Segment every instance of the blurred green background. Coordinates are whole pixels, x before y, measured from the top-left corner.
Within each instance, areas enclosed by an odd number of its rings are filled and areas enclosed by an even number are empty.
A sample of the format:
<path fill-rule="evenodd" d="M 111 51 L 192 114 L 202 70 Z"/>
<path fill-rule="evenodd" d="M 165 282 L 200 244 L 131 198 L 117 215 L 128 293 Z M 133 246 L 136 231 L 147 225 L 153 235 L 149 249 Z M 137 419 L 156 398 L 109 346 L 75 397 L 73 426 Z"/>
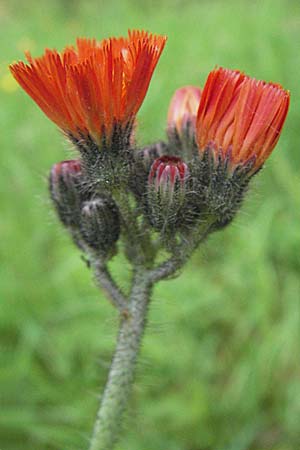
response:
<path fill-rule="evenodd" d="M 55 127 L 13 81 L 7 70 L 7 64 L 23 57 L 23 51 L 29 48 L 36 57 L 47 47 L 61 49 L 79 36 L 102 37 L 124 34 L 129 27 L 142 28 L 169 35 L 169 39 L 152 81 L 149 92 L 139 114 L 139 140 L 145 144 L 164 136 L 165 121 L 169 100 L 175 89 L 185 84 L 203 85 L 209 71 L 216 65 L 240 69 L 258 78 L 280 82 L 291 91 L 292 101 L 289 116 L 277 148 L 263 171 L 255 179 L 239 217 L 226 231 L 214 235 L 194 257 L 178 279 L 162 283 L 156 288 L 125 430 L 117 450 L 300 450 L 300 106 L 300 1 L 256 1 L 110 0 L 1 1 L 0 5 L 1 48 L 0 59 L 1 130 L 0 219 L 0 313 L 1 361 L 0 384 L 0 450 L 83 450 L 87 448 L 98 403 L 113 351 L 118 322 L 116 313 L 93 284 L 91 274 L 57 221 L 48 199 L 47 174 L 52 164 L 74 154 Z M 126 282 L 126 270 L 121 262 L 115 261 L 113 270 L 122 284 Z"/>

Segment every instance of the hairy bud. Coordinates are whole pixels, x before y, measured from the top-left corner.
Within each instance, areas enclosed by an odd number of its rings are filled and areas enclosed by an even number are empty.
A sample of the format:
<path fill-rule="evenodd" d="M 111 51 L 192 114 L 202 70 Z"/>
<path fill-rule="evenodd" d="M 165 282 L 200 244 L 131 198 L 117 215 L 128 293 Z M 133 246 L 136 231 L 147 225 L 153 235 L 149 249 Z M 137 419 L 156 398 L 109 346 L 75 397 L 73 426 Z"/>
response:
<path fill-rule="evenodd" d="M 166 154 L 167 150 L 167 145 L 162 141 L 147 146 L 138 151 L 134 156 L 134 163 L 132 167 L 132 174 L 129 180 L 129 185 L 131 190 L 134 194 L 139 202 L 139 203 L 144 204 L 145 196 L 147 188 L 147 178 L 151 167 L 154 161 L 158 158 Z"/>
<path fill-rule="evenodd" d="M 81 208 L 81 204 L 83 200 L 83 179 L 81 169 L 81 165 L 79 160 L 71 160 L 67 161 L 63 161 L 53 165 L 50 173 L 49 182 L 50 194 L 59 217 L 61 221 L 66 227 L 77 228 L 79 227 L 79 221 Z"/>
<path fill-rule="evenodd" d="M 162 156 L 154 161 L 151 168 L 148 179 L 147 204 L 147 209 L 149 220 L 154 227 L 159 230 L 172 229 L 180 224 L 180 211 L 184 204 L 186 189 L 186 181 L 189 175 L 189 171 L 188 167 L 180 158 L 172 156 Z"/>
<path fill-rule="evenodd" d="M 168 112 L 168 123 L 167 132 L 169 140 L 170 151 L 174 154 L 181 156 L 188 160 L 192 158 L 193 154 L 197 152 L 197 149 L 195 141 L 195 125 L 197 113 L 201 96 L 201 91 L 198 87 L 192 86 L 187 86 L 176 90 L 171 100 Z"/>
<path fill-rule="evenodd" d="M 103 256 L 107 256 L 112 250 L 119 237 L 120 231 L 120 224 L 119 213 L 116 205 L 111 198 L 99 197 L 84 203 L 81 212 L 81 217 L 80 228 L 83 241 L 92 249 L 98 252 Z"/>

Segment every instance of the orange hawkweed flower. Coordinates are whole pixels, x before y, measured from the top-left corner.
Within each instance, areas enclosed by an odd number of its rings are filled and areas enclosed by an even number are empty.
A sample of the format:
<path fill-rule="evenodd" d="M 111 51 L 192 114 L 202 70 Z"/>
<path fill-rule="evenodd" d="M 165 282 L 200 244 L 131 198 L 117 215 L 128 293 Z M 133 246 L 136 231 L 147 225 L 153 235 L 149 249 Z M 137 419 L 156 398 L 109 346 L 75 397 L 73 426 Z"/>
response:
<path fill-rule="evenodd" d="M 10 66 L 10 70 L 17 81 L 51 120 L 69 136 L 75 140 L 88 137 L 98 144 L 111 142 L 114 131 L 130 134 L 135 117 L 144 99 L 153 73 L 166 41 L 166 37 L 136 30 L 128 32 L 128 37 L 112 38 L 98 42 L 94 39 L 77 38 L 76 47 L 66 47 L 60 54 L 55 50 L 46 49 L 44 55 L 38 58 L 32 58 L 28 52 L 26 56 L 29 64 L 18 62 Z"/>
<path fill-rule="evenodd" d="M 203 90 L 198 112 L 196 124 L 196 138 L 200 153 L 204 152 L 208 148 L 214 149 L 215 155 L 221 155 L 223 159 L 228 158 L 229 169 L 233 170 L 238 165 L 245 165 L 250 162 L 252 166 L 251 172 L 255 173 L 262 165 L 271 153 L 278 140 L 288 111 L 290 98 L 289 92 L 285 90 L 278 84 L 268 83 L 251 78 L 238 71 L 219 68 L 212 71 L 209 75 Z"/>
<path fill-rule="evenodd" d="M 168 127 L 171 129 L 176 129 L 179 136 L 186 127 L 190 125 L 194 126 L 196 121 L 197 113 L 201 96 L 201 91 L 198 87 L 192 86 L 185 86 L 175 91 L 175 92 L 171 100 L 168 112 Z"/>

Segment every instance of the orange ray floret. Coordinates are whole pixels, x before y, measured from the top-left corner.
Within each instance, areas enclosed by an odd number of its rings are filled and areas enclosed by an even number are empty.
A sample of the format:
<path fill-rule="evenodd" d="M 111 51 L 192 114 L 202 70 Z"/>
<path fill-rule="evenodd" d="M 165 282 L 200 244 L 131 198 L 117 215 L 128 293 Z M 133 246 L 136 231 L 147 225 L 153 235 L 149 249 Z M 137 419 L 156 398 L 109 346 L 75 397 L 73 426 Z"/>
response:
<path fill-rule="evenodd" d="M 46 49 L 44 55 L 38 58 L 32 58 L 28 52 L 26 56 L 29 64 L 19 62 L 10 66 L 10 70 L 17 81 L 21 86 L 32 98 L 49 118 L 64 131 L 78 137 L 89 135 L 99 144 L 103 138 L 109 141 L 115 126 L 125 129 L 132 124 L 146 94 L 153 73 L 166 41 L 166 37 L 136 30 L 128 32 L 128 38 L 111 38 L 98 42 L 94 39 L 77 39 L 76 47 L 66 47 L 64 51 L 59 53 L 55 50 Z"/>
<path fill-rule="evenodd" d="M 219 68 L 210 73 L 204 87 L 197 116 L 196 129 L 197 142 L 200 152 L 204 151 L 207 146 L 212 146 L 225 157 L 230 150 L 229 160 L 231 167 L 240 164 L 244 164 L 253 159 L 255 171 L 263 164 L 274 148 L 278 140 L 288 111 L 290 98 L 289 92 L 284 90 L 279 84 L 269 83 L 251 78 L 238 71 Z"/>

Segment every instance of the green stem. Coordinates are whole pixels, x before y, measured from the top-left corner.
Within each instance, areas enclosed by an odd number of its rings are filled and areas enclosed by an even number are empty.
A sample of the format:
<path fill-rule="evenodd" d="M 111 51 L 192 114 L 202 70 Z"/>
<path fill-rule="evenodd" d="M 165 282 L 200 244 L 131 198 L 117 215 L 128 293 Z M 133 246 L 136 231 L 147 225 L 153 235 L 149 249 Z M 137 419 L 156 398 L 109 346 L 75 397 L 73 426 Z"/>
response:
<path fill-rule="evenodd" d="M 106 265 L 99 260 L 91 261 L 94 268 L 96 281 L 102 288 L 106 293 L 112 304 L 121 312 L 126 311 L 128 307 L 128 303 L 127 299 L 125 295 L 122 291 L 117 285 L 113 279 Z"/>
<path fill-rule="evenodd" d="M 135 367 L 146 322 L 146 318 L 151 291 L 151 286 L 145 272 L 141 272 L 137 271 L 134 277 L 131 293 L 128 305 L 128 312 L 121 317 L 121 322 L 116 349 L 109 373 L 108 379 L 100 405 L 89 450 L 112 450 L 118 438 L 121 430 L 121 421 L 131 393 L 134 376 Z"/>
<path fill-rule="evenodd" d="M 149 279 L 152 284 L 154 284 L 161 280 L 165 279 L 175 274 L 185 264 L 199 244 L 205 240 L 208 235 L 210 231 L 211 226 L 214 222 L 213 217 L 210 222 L 208 221 L 193 234 L 192 232 L 188 238 L 181 242 L 178 246 L 173 248 L 172 256 L 157 267 L 156 267 L 149 272 Z"/>

